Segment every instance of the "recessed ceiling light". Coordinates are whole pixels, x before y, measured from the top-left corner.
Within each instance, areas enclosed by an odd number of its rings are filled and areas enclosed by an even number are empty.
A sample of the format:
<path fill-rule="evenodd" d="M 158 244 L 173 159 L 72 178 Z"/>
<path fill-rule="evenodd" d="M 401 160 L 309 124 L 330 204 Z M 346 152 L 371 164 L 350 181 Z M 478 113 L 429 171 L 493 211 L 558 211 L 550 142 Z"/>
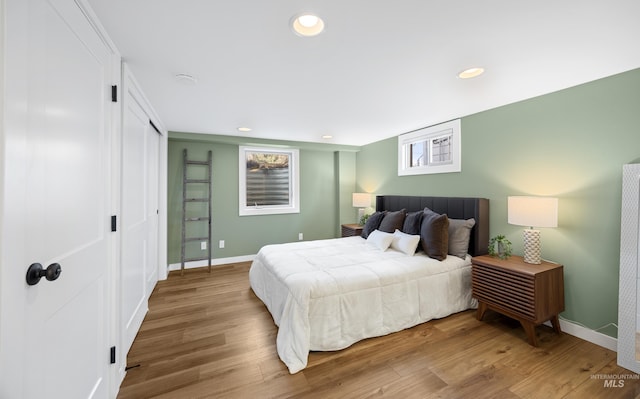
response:
<path fill-rule="evenodd" d="M 236 129 L 240 132 L 248 132 L 252 131 L 252 129 L 247 127 L 239 127 Z"/>
<path fill-rule="evenodd" d="M 189 85 L 194 85 L 197 83 L 197 79 L 193 76 L 188 74 L 184 74 L 180 73 L 182 74 L 177 74 L 176 73 L 175 78 L 178 82 Z"/>
<path fill-rule="evenodd" d="M 301 36 L 308 37 L 315 36 L 321 33 L 324 29 L 325 24 L 323 20 L 319 17 L 311 13 L 303 13 L 292 17 L 291 24 L 293 29 L 295 33 Z"/>
<path fill-rule="evenodd" d="M 467 79 L 471 78 L 476 77 L 484 73 L 484 68 L 480 67 L 472 67 L 474 68 L 470 68 L 463 71 L 458 74 L 458 77 L 462 79 Z"/>
<path fill-rule="evenodd" d="M 322 137 L 321 135 L 322 139 L 331 139 L 334 137 L 331 135 L 322 135 Z"/>

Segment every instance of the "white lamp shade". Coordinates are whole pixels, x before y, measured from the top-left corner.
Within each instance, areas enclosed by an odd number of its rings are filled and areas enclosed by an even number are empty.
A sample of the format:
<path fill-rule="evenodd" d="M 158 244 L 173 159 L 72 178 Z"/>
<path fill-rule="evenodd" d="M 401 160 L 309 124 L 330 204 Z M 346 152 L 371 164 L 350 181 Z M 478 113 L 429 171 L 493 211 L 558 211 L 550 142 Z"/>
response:
<path fill-rule="evenodd" d="M 367 193 L 353 193 L 352 196 L 352 201 L 353 207 L 360 208 L 366 208 L 371 206 L 371 194 Z"/>
<path fill-rule="evenodd" d="M 557 227 L 558 213 L 558 199 L 551 197 L 517 196 L 508 196 L 508 224 L 533 227 Z"/>

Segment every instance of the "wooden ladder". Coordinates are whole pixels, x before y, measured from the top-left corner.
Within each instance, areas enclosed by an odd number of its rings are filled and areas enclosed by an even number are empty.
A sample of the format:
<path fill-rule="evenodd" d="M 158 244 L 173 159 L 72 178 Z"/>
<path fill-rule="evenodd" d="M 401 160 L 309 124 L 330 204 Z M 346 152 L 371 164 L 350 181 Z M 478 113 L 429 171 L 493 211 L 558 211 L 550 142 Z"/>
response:
<path fill-rule="evenodd" d="M 208 151 L 207 160 L 203 161 L 189 160 L 187 156 L 187 149 L 183 149 L 183 174 L 182 219 L 181 252 L 181 275 L 184 274 L 185 263 L 195 261 L 207 260 L 209 274 L 211 271 L 212 217 L 212 151 Z M 186 257 L 188 242 L 207 242 L 207 252 L 206 257 L 202 256 Z M 203 224 L 207 221 L 206 235 L 190 236 L 187 232 L 187 227 L 196 224 Z M 205 203 L 208 205 L 204 211 L 203 207 L 194 208 L 187 205 L 197 203 Z M 194 197 L 187 194 L 192 195 L 192 191 L 200 189 L 205 192 L 199 196 Z M 194 228 L 189 230 L 195 230 L 199 233 L 205 229 L 201 228 Z M 202 177 L 202 169 L 204 169 L 204 177 Z M 200 168 L 199 174 L 192 172 L 197 172 Z M 194 175 L 201 178 L 194 178 Z"/>

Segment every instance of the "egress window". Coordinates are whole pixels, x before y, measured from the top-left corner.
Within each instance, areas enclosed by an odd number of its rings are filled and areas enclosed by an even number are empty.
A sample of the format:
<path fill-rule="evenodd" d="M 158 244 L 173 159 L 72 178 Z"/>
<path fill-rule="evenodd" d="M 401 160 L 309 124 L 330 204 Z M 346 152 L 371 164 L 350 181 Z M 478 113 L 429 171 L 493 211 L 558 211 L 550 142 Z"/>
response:
<path fill-rule="evenodd" d="M 266 148 L 239 146 L 239 216 L 292 213 L 299 213 L 299 170 L 298 163 L 299 151 L 295 149 Z"/>
<path fill-rule="evenodd" d="M 398 176 L 423 174 L 461 172 L 461 142 L 460 119 L 418 130 L 398 136 Z"/>

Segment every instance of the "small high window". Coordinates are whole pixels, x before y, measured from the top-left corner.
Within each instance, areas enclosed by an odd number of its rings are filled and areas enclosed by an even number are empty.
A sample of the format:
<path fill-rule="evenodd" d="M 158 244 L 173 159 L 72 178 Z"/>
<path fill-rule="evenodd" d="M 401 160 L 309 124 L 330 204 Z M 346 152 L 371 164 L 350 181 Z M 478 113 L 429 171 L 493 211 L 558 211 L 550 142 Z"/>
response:
<path fill-rule="evenodd" d="M 398 176 L 423 174 L 461 172 L 461 144 L 460 119 L 408 133 L 398 137 Z"/>

